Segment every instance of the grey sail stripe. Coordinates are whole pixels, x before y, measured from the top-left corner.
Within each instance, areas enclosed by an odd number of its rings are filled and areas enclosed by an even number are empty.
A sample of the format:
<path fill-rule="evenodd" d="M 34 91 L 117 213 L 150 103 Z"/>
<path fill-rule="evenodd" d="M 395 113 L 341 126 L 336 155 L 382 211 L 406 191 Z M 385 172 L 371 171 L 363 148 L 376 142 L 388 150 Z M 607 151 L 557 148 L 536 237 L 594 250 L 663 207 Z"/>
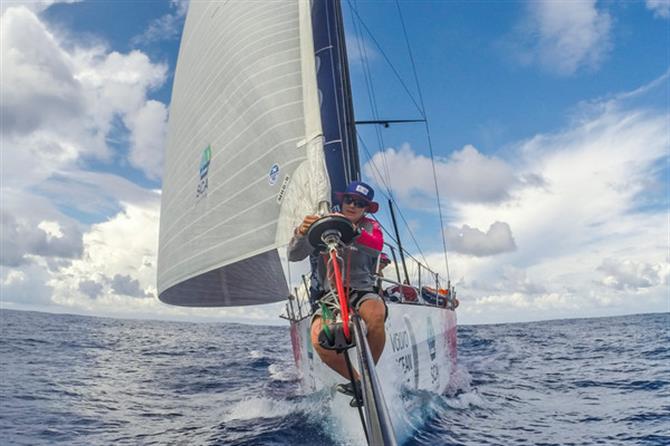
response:
<path fill-rule="evenodd" d="M 250 80 L 246 73 L 240 71 L 227 81 L 227 85 L 234 85 L 238 79 L 244 78 L 244 81 L 239 84 L 232 92 L 228 92 L 225 87 L 216 97 L 229 97 L 233 94 L 246 87 Z M 193 120 L 189 119 L 184 125 L 185 130 L 182 133 L 169 136 L 172 144 L 182 146 L 185 139 L 191 140 L 191 134 L 193 127 Z M 288 53 L 296 53 L 296 48 L 289 48 L 275 54 Z M 218 104 L 217 111 L 227 106 L 230 110 L 230 104 L 222 100 L 222 104 Z M 276 69 L 288 63 L 284 61 L 281 63 L 273 65 L 269 68 Z M 260 61 L 266 58 L 272 58 L 276 55 L 266 55 L 255 60 Z M 213 115 L 208 108 L 200 111 L 201 114 L 208 114 Z M 275 42 L 275 45 L 281 45 L 291 40 Z M 195 112 L 191 111 L 183 114 L 194 117 Z M 296 72 L 299 72 L 299 64 L 296 63 Z M 175 115 L 175 119 L 179 119 L 179 115 Z M 296 62 L 299 62 L 299 59 L 292 59 Z M 299 87 L 298 83 L 294 86 Z M 252 90 L 249 95 L 253 94 Z M 276 78 L 271 79 L 276 81 Z M 272 71 L 271 69 L 265 71 Z"/>
<path fill-rule="evenodd" d="M 208 127 L 213 119 L 221 120 L 218 114 L 222 109 L 227 108 L 231 109 L 245 102 L 246 99 L 253 96 L 252 92 L 239 97 L 235 102 L 229 101 L 222 101 L 212 113 L 208 113 L 210 116 L 199 128 L 194 135 L 187 135 L 191 141 L 198 141 L 199 137 L 212 130 Z M 279 91 L 275 90 L 265 95 L 260 97 L 252 104 L 248 107 L 249 109 L 270 97 L 274 95 L 278 95 L 292 89 L 299 88 L 299 85 L 291 84 L 290 86 Z M 259 83 L 258 88 L 280 81 L 285 78 L 288 79 L 299 74 L 299 71 L 292 71 L 279 77 L 271 78 L 265 82 Z M 170 164 L 171 169 L 165 170 L 170 175 L 173 171 L 175 166 L 179 167 L 184 160 L 179 158 Z M 283 66 L 290 68 L 290 64 L 284 63 L 284 64 L 273 66 L 261 73 L 257 73 L 259 76 L 278 69 L 278 67 Z M 224 130 L 227 131 L 243 117 L 238 115 L 237 118 Z M 242 84 L 228 95 L 233 96 L 246 85 Z M 190 155 L 199 156 L 198 152 Z M 174 143 L 179 147 L 182 145 Z M 255 76 L 249 79 L 254 80 Z M 233 112 L 226 112 L 227 115 Z M 209 110 L 203 111 L 208 112 Z"/>
<path fill-rule="evenodd" d="M 223 266 L 229 265 L 240 260 L 250 257 L 255 253 L 268 251 L 276 247 L 273 245 L 268 245 L 251 252 L 230 260 L 227 260 L 213 267 L 208 268 L 208 270 L 219 268 Z M 230 238 L 205 251 L 209 251 L 248 235 L 255 231 L 277 224 L 277 220 L 274 220 L 243 233 L 235 237 Z M 195 273 L 187 274 L 177 278 L 171 282 L 158 287 L 162 290 L 165 290 L 176 284 L 184 281 L 201 274 L 206 271 L 196 271 Z M 170 271 L 174 269 L 176 265 L 173 266 L 164 271 L 164 276 L 166 276 L 168 271 Z M 181 264 L 196 256 L 192 256 L 179 262 Z"/>
<path fill-rule="evenodd" d="M 218 51 L 229 41 L 228 37 L 231 35 L 239 35 L 244 30 L 249 28 L 249 25 L 254 25 L 255 31 L 246 35 L 245 37 L 262 33 L 267 29 L 261 26 L 267 23 L 278 23 L 278 17 L 291 16 L 291 11 L 287 8 L 286 14 L 277 14 L 275 10 L 271 11 L 267 15 L 259 16 L 257 13 L 258 9 L 250 9 L 237 20 L 228 26 L 219 33 L 215 33 L 220 25 L 216 20 L 210 20 L 208 24 L 211 25 L 205 32 L 210 36 L 219 36 L 216 41 L 210 40 L 208 44 L 203 47 L 195 47 L 193 51 L 186 51 L 184 55 L 184 73 L 191 77 L 198 76 L 206 70 L 202 64 L 193 63 L 192 59 L 198 60 L 207 59 Z M 231 51 L 235 49 L 234 47 L 227 47 L 225 51 Z M 186 94 L 190 93 L 191 89 L 187 89 L 182 92 Z"/>
<path fill-rule="evenodd" d="M 262 133 L 256 136 L 256 138 L 252 139 L 243 147 L 235 147 L 232 143 L 233 139 L 227 146 L 222 146 L 222 150 L 215 155 L 219 156 L 234 148 L 238 150 L 237 154 L 229 158 L 229 162 L 241 154 L 243 150 L 251 146 L 263 136 L 270 132 L 277 127 L 288 124 L 304 118 L 300 117 L 289 120 L 283 121 L 267 129 Z M 264 113 L 258 116 L 243 129 L 238 129 L 238 137 L 258 122 L 270 115 L 275 111 L 302 103 L 302 100 L 282 104 L 274 108 L 268 110 Z M 219 136 L 208 144 L 216 147 L 222 138 L 225 138 L 236 123 L 242 121 L 244 116 L 241 115 L 224 130 L 219 132 Z M 199 161 L 201 154 L 197 152 L 191 152 L 190 162 L 186 163 L 186 160 L 181 159 L 175 164 L 182 167 L 184 163 L 196 166 Z M 290 91 L 299 87 L 292 86 L 288 88 L 270 95 L 259 98 L 254 104 L 266 101 L 272 96 L 277 95 Z M 173 196 L 176 198 L 180 196 L 184 190 L 188 188 L 189 183 L 185 183 Z M 194 169 L 190 179 L 198 180 L 199 172 Z M 169 199 L 164 203 L 169 206 L 172 202 Z M 182 158 L 188 157 L 188 153 L 186 153 Z M 190 183 L 191 186 L 196 183 Z M 279 146 L 275 144 L 275 148 Z"/>
<path fill-rule="evenodd" d="M 198 235 L 190 239 L 189 238 L 190 242 L 194 242 L 201 238 L 203 238 L 208 234 L 218 229 L 230 221 L 240 217 L 243 214 L 253 210 L 258 207 L 274 199 L 276 199 L 276 195 L 270 195 L 264 199 L 245 209 L 239 214 L 231 216 L 223 220 L 217 222 L 217 224 L 211 227 L 205 231 L 198 233 Z M 196 224 L 195 220 L 193 223 L 185 227 L 184 226 L 184 231 L 180 231 L 176 236 L 191 228 Z M 169 244 L 166 242 L 163 246 L 167 249 Z M 253 183 L 252 186 L 256 184 L 257 183 Z"/>
<path fill-rule="evenodd" d="M 256 87 L 250 78 L 255 74 L 239 70 L 233 75 L 222 76 L 222 79 L 206 84 L 207 85 L 203 92 L 204 97 L 215 97 L 222 98 L 225 104 L 233 93 L 237 93 L 241 89 L 252 87 Z M 295 62 L 299 61 L 296 48 L 292 46 L 287 45 L 295 39 L 291 38 L 286 40 L 276 40 L 271 44 L 271 48 L 278 48 L 278 50 L 274 55 L 268 54 L 251 53 L 247 54 L 248 59 L 253 59 L 257 62 L 261 62 L 265 59 L 273 59 L 278 54 L 286 53 L 291 55 L 291 60 Z M 185 130 L 173 136 L 174 142 L 178 145 L 183 144 L 185 138 L 189 138 L 194 124 L 200 120 L 193 117 L 202 115 L 194 115 L 194 110 L 198 110 L 200 114 L 211 113 L 211 109 L 206 109 L 197 108 L 187 110 L 182 114 L 187 117 L 184 126 Z M 285 59 L 283 62 L 271 65 L 271 67 L 276 69 L 288 64 Z M 299 72 L 299 66 L 296 62 L 294 72 Z M 254 90 L 250 90 L 247 94 L 254 94 Z M 235 89 L 230 91 L 231 87 Z M 259 75 L 262 73 L 254 73 Z M 220 104 L 212 104 L 212 106 Z"/>
<path fill-rule="evenodd" d="M 194 3 L 189 4 L 187 18 L 185 23 L 179 50 L 178 55 L 178 61 L 180 65 L 185 64 L 187 60 L 193 59 L 190 48 L 192 37 L 195 34 L 190 30 L 195 29 L 202 29 L 206 27 L 208 32 L 216 25 L 214 21 L 203 22 L 207 15 L 206 12 L 211 3 L 207 3 L 204 11 L 199 10 L 201 9 L 200 4 Z M 173 92 L 171 103 L 173 103 L 179 96 L 180 92 L 178 90 Z M 175 75 L 175 84 L 177 81 L 179 76 L 177 72 Z M 186 75 L 185 69 L 182 69 L 183 74 Z"/>
<path fill-rule="evenodd" d="M 176 201 L 182 201 L 184 197 L 190 197 L 190 193 L 184 193 L 188 191 L 189 184 L 191 188 L 196 185 L 199 175 L 196 170 L 195 173 L 191 174 L 188 178 L 189 181 L 184 183 L 184 185 L 178 192 L 172 192 L 172 196 L 176 198 L 173 200 L 166 200 L 166 206 L 171 206 Z M 300 138 L 290 138 L 277 144 L 259 156 L 259 159 L 269 154 L 277 151 L 292 141 L 298 141 Z M 302 118 L 297 118 L 293 120 L 282 122 L 270 128 L 266 129 L 266 133 L 270 133 L 275 129 L 300 120 Z M 245 151 L 240 149 L 235 155 L 228 159 L 229 162 L 225 166 L 229 166 L 231 161 L 237 159 Z M 223 165 L 217 170 L 212 172 L 212 177 L 221 170 L 225 168 Z M 222 156 L 227 152 L 225 148 L 217 156 Z M 212 190 L 215 191 L 227 183 L 223 183 Z M 246 163 L 242 168 L 252 165 L 252 163 Z M 172 225 L 166 228 L 168 231 Z M 245 150 L 249 145 L 243 147 Z"/>
<path fill-rule="evenodd" d="M 253 93 L 248 93 L 243 96 L 238 97 L 233 100 L 227 101 L 222 101 L 213 111 L 205 110 L 204 112 L 210 116 L 205 123 L 193 134 L 186 135 L 189 141 L 198 141 L 203 137 L 214 130 L 208 126 L 215 118 L 218 122 L 232 113 L 232 111 L 226 111 L 224 117 L 220 116 L 221 111 L 227 108 L 230 110 L 243 104 L 248 98 L 253 97 Z M 186 156 L 190 155 L 197 158 L 200 154 L 187 152 L 179 158 L 170 163 L 166 171 L 170 175 L 173 171 L 181 166 Z M 256 105 L 275 95 L 278 95 L 292 89 L 300 88 L 299 85 L 291 84 L 291 86 L 280 91 L 274 91 L 258 98 L 253 105 Z M 297 72 L 291 72 L 277 78 L 271 78 L 268 82 L 263 82 L 259 89 L 263 86 L 278 82 L 285 78 L 288 79 L 297 75 Z M 229 131 L 243 116 L 243 114 L 236 117 L 223 132 Z M 244 88 L 244 84 L 239 87 L 229 95 L 234 95 Z M 181 144 L 174 143 L 177 147 L 181 147 Z M 276 70 L 276 67 L 271 67 Z M 289 65 L 283 64 L 289 67 Z"/>
<path fill-rule="evenodd" d="M 277 39 L 277 35 L 287 34 L 287 30 L 281 30 L 274 34 L 267 34 L 267 29 L 264 29 L 258 33 L 263 35 L 263 41 L 270 41 L 265 47 L 258 47 L 259 39 L 253 39 L 249 38 L 239 43 L 237 50 L 234 53 L 232 47 L 228 54 L 217 55 L 216 60 L 223 60 L 234 59 L 241 65 L 252 65 L 250 64 L 245 64 L 245 61 L 255 61 L 256 63 L 263 58 L 257 58 L 257 54 L 266 54 L 265 57 L 275 58 L 277 53 L 267 53 L 268 46 L 278 46 L 293 41 L 298 42 L 290 47 L 294 50 L 298 48 L 299 42 L 298 38 L 294 35 L 284 39 Z M 187 116 L 196 117 L 193 113 L 193 108 L 198 108 L 203 99 L 209 96 L 208 89 L 221 84 L 228 85 L 233 83 L 223 82 L 216 82 L 223 77 L 230 74 L 224 71 L 214 71 L 204 78 L 200 78 L 199 74 L 191 74 L 187 73 L 192 79 L 200 79 L 190 89 L 183 94 L 193 106 L 180 108 L 180 112 Z M 240 71 L 232 75 L 237 78 L 247 73 Z M 186 127 L 188 129 L 194 120 L 191 119 Z M 198 90 L 197 97 L 193 93 L 194 88 Z M 278 27 L 284 23 L 276 23 L 273 27 Z M 182 135 L 176 134 L 178 143 Z M 254 51 L 246 51 L 250 48 L 258 48 Z M 202 85 L 207 85 L 206 89 L 201 88 Z M 178 102 L 182 102 L 180 97 L 178 97 Z"/>
<path fill-rule="evenodd" d="M 168 239 L 163 241 L 162 247 L 166 247 L 172 243 L 176 237 L 190 227 L 202 220 L 209 218 L 214 211 L 249 189 L 250 188 L 267 179 L 267 176 L 264 175 L 255 181 L 249 184 L 243 189 L 232 195 L 229 195 L 227 200 L 220 202 L 206 213 L 192 221 L 189 225 L 182 227 L 182 229 L 175 233 L 170 235 Z M 286 162 L 286 165 L 289 166 L 305 159 L 305 157 L 301 156 Z M 276 198 L 277 194 L 273 193 L 268 196 Z M 233 216 L 237 218 L 237 215 Z"/>
<path fill-rule="evenodd" d="M 212 5 L 222 8 L 226 6 L 226 4 L 230 2 L 230 0 L 224 0 L 222 3 L 206 2 L 204 11 L 198 11 L 197 22 L 193 25 L 188 19 L 184 26 L 199 28 L 202 22 L 208 14 L 207 13 Z M 181 63 L 181 58 L 188 55 L 193 33 L 185 33 L 182 38 L 179 51 L 178 59 Z M 191 2 L 188 7 L 187 19 L 194 13 L 194 5 L 197 5 L 201 7 L 202 3 Z M 210 22 L 213 24 L 216 22 L 212 21 Z"/>
<path fill-rule="evenodd" d="M 237 193 L 228 196 L 228 199 L 220 202 L 206 213 L 192 221 L 190 225 L 184 226 L 180 230 L 173 234 L 170 234 L 168 239 L 163 242 L 162 246 L 166 248 L 171 245 L 177 237 L 189 228 L 204 219 L 209 218 L 212 213 L 217 209 L 226 204 L 233 199 L 246 191 L 250 188 L 267 179 L 267 176 L 264 175 L 243 189 L 239 190 Z M 289 166 L 305 159 L 305 157 L 303 156 L 289 161 L 285 164 Z M 206 231 L 202 232 L 203 235 L 215 228 L 221 225 L 217 224 Z M 239 216 L 234 214 L 234 216 L 222 221 L 225 222 L 231 220 Z M 276 198 L 278 194 L 274 193 L 268 196 L 268 198 Z M 244 212 L 257 206 L 255 205 L 242 211 Z M 219 189 L 223 187 L 223 185 L 218 187 Z"/>
<path fill-rule="evenodd" d="M 233 241 L 264 228 L 272 225 L 276 225 L 278 219 L 275 219 L 263 225 L 260 225 L 251 229 L 234 237 L 229 238 L 219 243 L 186 258 L 182 258 L 179 262 L 173 263 L 171 267 L 165 270 L 164 273 L 166 276 L 169 271 L 173 270 L 182 264 L 189 260 L 203 255 L 207 252 L 211 251 Z M 224 266 L 233 262 L 225 262 L 220 266 Z M 174 282 L 176 283 L 180 282 L 185 279 L 182 278 Z M 269 245 L 267 249 L 272 249 L 273 245 Z M 165 289 L 169 288 L 172 285 L 166 285 Z M 246 254 L 243 258 L 247 258 Z M 196 273 L 191 276 L 197 275 Z"/>
<path fill-rule="evenodd" d="M 259 160 L 269 155 L 273 154 L 274 150 L 262 154 L 255 160 L 247 164 L 241 168 L 233 175 L 213 189 L 210 193 L 214 193 L 226 186 L 229 183 L 236 177 L 246 172 L 246 168 L 252 166 Z M 170 237 L 166 240 L 172 240 L 172 229 L 179 226 L 184 218 L 189 218 L 188 214 L 184 214 L 172 222 L 164 229 L 165 233 L 165 237 Z M 298 141 L 298 138 L 292 138 L 284 142 L 280 143 L 283 147 L 285 143 L 293 141 Z M 304 155 L 297 159 L 305 159 Z M 260 178 L 267 178 L 266 174 Z M 179 197 L 183 201 L 184 196 Z M 190 195 L 185 196 L 189 197 Z"/>
<path fill-rule="evenodd" d="M 224 32 L 214 44 L 206 46 L 204 55 L 193 51 L 193 56 L 196 60 L 209 59 L 212 55 L 217 53 L 220 48 L 228 42 L 227 36 L 236 34 L 253 24 L 257 30 L 255 33 L 248 34 L 246 39 L 239 42 L 245 42 L 250 40 L 254 43 L 254 35 L 266 33 L 269 27 L 260 27 L 267 22 L 279 27 L 283 22 L 279 24 L 277 19 L 278 15 L 273 13 L 261 18 L 253 14 L 254 10 L 250 10 L 247 18 L 236 20 L 234 24 L 224 30 Z M 185 57 L 184 62 L 186 68 L 184 74 L 191 78 L 195 77 L 200 78 L 200 75 L 206 70 L 203 64 L 194 63 Z M 231 54 L 224 53 L 220 55 L 228 60 L 235 57 L 237 53 Z M 180 93 L 189 98 L 191 94 L 192 88 L 188 88 Z M 226 48 L 227 53 L 238 50 L 235 46 Z M 211 24 L 216 26 L 216 21 L 212 20 Z M 290 11 L 285 15 L 290 17 Z M 213 31 L 210 35 L 216 35 Z M 252 35 L 251 39 L 247 38 Z M 197 89 L 197 86 L 192 87 Z"/>
<path fill-rule="evenodd" d="M 237 172 L 213 189 L 210 193 L 214 193 L 225 186 L 237 176 L 245 172 L 245 168 L 252 166 L 259 160 L 271 154 L 276 150 L 270 149 L 268 152 L 264 153 L 254 160 L 241 168 Z M 171 224 L 163 229 L 164 233 L 167 238 L 166 243 L 173 238 L 172 228 L 180 226 L 183 219 L 190 218 L 188 214 L 184 213 L 177 219 L 170 223 Z M 297 142 L 299 138 L 292 138 L 278 143 L 277 148 L 293 141 Z M 177 197 L 183 201 L 183 196 Z M 203 216 L 204 217 L 210 214 L 209 212 Z M 296 159 L 304 159 L 304 155 L 302 157 Z M 265 176 L 261 178 L 267 178 Z"/>

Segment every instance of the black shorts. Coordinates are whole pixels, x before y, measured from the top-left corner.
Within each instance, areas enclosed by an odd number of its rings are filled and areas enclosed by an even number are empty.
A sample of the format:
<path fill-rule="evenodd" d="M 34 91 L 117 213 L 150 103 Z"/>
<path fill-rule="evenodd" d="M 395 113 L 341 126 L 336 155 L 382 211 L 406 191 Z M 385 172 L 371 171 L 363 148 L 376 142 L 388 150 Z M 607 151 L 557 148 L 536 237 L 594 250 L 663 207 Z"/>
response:
<path fill-rule="evenodd" d="M 372 300 L 377 300 L 381 301 L 384 305 L 385 309 L 385 316 L 384 320 L 388 319 L 388 308 L 384 299 L 378 294 L 372 291 L 366 291 L 352 290 L 350 294 L 349 303 L 351 308 L 357 313 L 361 306 L 365 301 Z M 316 309 L 311 318 L 311 323 L 315 322 L 314 321 L 315 317 L 321 317 L 322 310 L 319 304 Z"/>

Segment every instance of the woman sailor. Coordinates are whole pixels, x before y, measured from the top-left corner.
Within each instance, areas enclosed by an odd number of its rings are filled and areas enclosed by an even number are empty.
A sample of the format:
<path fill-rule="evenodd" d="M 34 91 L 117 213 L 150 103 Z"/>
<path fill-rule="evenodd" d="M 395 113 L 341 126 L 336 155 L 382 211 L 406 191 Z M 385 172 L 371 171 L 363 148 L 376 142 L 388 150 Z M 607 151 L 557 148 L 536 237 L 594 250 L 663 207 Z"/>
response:
<path fill-rule="evenodd" d="M 349 262 L 344 282 L 349 284 L 350 292 L 349 301 L 350 307 L 360 315 L 367 327 L 367 338 L 375 365 L 383 352 L 385 341 L 385 324 L 386 308 L 382 298 L 374 290 L 376 284 L 374 276 L 378 258 L 383 247 L 383 237 L 379 224 L 375 221 L 365 216 L 366 212 L 373 213 L 380 207 L 374 200 L 374 190 L 366 183 L 355 181 L 349 184 L 345 191 L 336 194 L 341 204 L 341 215 L 350 220 L 359 233 L 343 256 Z M 346 379 L 351 380 L 344 356 L 333 350 L 323 349 L 318 340 L 322 327 L 321 309 L 318 309 L 313 316 L 311 328 L 311 341 L 322 361 Z M 315 215 L 307 215 L 295 232 L 289 245 L 288 254 L 289 261 L 301 261 L 314 252 L 306 236 L 309 227 L 321 217 Z M 330 282 L 326 277 L 326 264 L 322 255 L 318 255 L 316 271 L 320 290 L 330 290 Z M 361 403 L 356 398 L 350 383 L 339 385 L 337 390 L 355 397 L 350 404 L 354 406 Z M 358 386 L 359 374 L 354 370 L 354 379 Z"/>

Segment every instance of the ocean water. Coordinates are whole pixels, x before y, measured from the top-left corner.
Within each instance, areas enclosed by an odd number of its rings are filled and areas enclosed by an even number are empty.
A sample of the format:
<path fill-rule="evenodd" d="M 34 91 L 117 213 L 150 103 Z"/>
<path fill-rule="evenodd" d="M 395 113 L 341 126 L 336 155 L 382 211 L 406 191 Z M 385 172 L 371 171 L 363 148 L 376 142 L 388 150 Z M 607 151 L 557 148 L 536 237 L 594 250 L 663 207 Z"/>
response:
<path fill-rule="evenodd" d="M 124 320 L 1 310 L 0 377 L 0 443 L 4 445 L 66 444 L 71 445 L 121 444 L 272 445 L 323 445 L 358 444 L 346 429 L 332 422 L 333 401 L 330 393 L 302 395 L 293 367 L 288 328 L 222 324 Z M 416 394 L 418 410 L 406 415 L 413 429 L 405 437 L 407 445 L 670 445 L 670 313 L 606 318 L 459 327 L 459 368 L 455 384 L 448 395 Z"/>

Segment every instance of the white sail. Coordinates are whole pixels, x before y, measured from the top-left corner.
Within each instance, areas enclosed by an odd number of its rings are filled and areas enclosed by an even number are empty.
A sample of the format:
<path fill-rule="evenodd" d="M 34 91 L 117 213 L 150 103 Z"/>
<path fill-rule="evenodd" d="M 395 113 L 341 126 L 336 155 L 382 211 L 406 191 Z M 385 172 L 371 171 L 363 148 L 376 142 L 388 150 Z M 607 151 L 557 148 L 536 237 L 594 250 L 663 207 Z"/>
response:
<path fill-rule="evenodd" d="M 182 38 L 172 97 L 163 183 L 158 266 L 158 289 L 160 299 L 168 303 L 193 306 L 215 306 L 257 304 L 285 299 L 289 293 L 276 250 L 287 242 L 299 217 L 316 210 L 320 202 L 330 200 L 330 189 L 324 156 L 308 0 L 277 2 L 191 2 Z"/>

